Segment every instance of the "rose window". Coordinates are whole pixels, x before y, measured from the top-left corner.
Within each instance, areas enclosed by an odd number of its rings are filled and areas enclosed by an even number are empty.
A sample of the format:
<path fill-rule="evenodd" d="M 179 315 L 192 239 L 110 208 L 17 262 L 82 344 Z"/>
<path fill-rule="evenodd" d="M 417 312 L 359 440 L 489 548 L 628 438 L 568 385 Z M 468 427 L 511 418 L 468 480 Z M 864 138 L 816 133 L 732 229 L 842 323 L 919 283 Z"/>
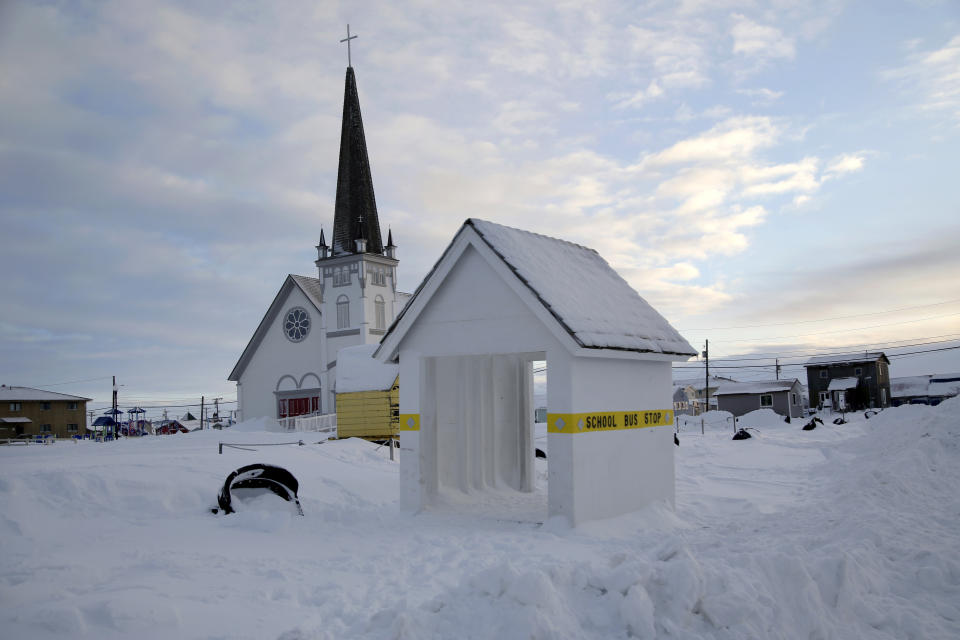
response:
<path fill-rule="evenodd" d="M 284 327 L 284 332 L 288 339 L 294 342 L 302 341 L 306 337 L 309 332 L 310 326 L 310 317 L 306 310 L 301 307 L 296 307 L 289 310 L 285 316 Z"/>

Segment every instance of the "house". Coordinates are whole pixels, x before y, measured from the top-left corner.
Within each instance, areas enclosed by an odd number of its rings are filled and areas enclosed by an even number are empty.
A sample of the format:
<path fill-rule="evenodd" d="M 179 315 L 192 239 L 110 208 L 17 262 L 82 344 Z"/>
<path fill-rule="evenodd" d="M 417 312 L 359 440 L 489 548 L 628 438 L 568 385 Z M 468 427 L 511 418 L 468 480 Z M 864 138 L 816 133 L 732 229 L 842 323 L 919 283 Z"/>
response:
<path fill-rule="evenodd" d="M 65 438 L 86 433 L 86 403 L 92 399 L 83 397 L 25 387 L 0 385 L 0 437 L 8 438 L 23 435 L 42 435 L 51 434 L 59 438 Z"/>
<path fill-rule="evenodd" d="M 485 510 L 499 504 L 523 504 L 541 512 L 529 515 L 533 522 L 560 515 L 574 525 L 589 520 L 616 516 L 657 501 L 673 503 L 675 496 L 673 413 L 671 407 L 671 363 L 697 354 L 687 341 L 593 249 L 566 241 L 471 218 L 464 223 L 382 341 L 374 357 L 383 362 L 400 363 L 400 506 L 409 511 L 448 505 Z M 535 493 L 534 400 L 533 365 L 545 361 L 550 371 L 546 381 L 548 461 L 546 504 L 522 495 Z"/>
<path fill-rule="evenodd" d="M 900 406 L 906 404 L 929 404 L 929 399 L 928 388 L 931 375 L 918 375 L 893 378 L 891 380 L 891 394 L 892 406 Z"/>
<path fill-rule="evenodd" d="M 894 378 L 891 381 L 892 406 L 899 406 L 905 404 L 923 404 L 935 406 L 947 398 L 957 396 L 960 392 L 960 373 L 950 374 L 924 375 Z"/>
<path fill-rule="evenodd" d="M 674 410 L 683 415 L 699 415 L 706 410 L 714 410 L 718 407 L 714 394 L 720 386 L 736 382 L 730 378 L 719 376 L 710 376 L 709 383 L 704 392 L 705 376 L 679 380 L 674 380 L 673 385 L 674 391 L 673 396 Z M 705 408 L 705 395 L 709 400 L 709 406 Z"/>
<path fill-rule="evenodd" d="M 337 395 L 336 404 L 338 438 L 358 437 L 379 440 L 397 437 L 399 430 L 399 365 L 388 363 L 384 364 L 371 357 L 378 345 L 372 344 L 344 348 L 339 351 L 336 382 Z"/>
<path fill-rule="evenodd" d="M 338 353 L 346 347 L 378 343 L 410 295 L 397 290 L 397 268 L 396 247 L 390 230 L 385 245 L 382 239 L 354 71 L 349 65 L 346 74 L 338 172 L 331 245 L 327 244 L 322 228 L 315 261 L 316 277 L 288 274 L 227 379 L 237 384 L 238 421 L 264 417 L 279 419 L 313 413 L 333 413 L 335 406 Z"/>
<path fill-rule="evenodd" d="M 857 352 L 859 353 L 826 355 L 812 358 L 804 365 L 807 371 L 808 389 L 811 406 L 840 408 L 855 410 L 870 408 L 882 408 L 890 406 L 891 396 L 889 369 L 890 361 L 883 352 Z"/>
<path fill-rule="evenodd" d="M 719 411 L 728 411 L 736 417 L 760 409 L 770 409 L 783 416 L 792 418 L 804 416 L 803 391 L 799 379 L 792 379 L 743 382 L 729 383 L 720 387 L 716 392 Z"/>
<path fill-rule="evenodd" d="M 954 373 L 952 374 L 936 374 L 931 377 L 928 391 L 931 405 L 936 405 L 948 398 L 960 395 L 960 373 Z"/>

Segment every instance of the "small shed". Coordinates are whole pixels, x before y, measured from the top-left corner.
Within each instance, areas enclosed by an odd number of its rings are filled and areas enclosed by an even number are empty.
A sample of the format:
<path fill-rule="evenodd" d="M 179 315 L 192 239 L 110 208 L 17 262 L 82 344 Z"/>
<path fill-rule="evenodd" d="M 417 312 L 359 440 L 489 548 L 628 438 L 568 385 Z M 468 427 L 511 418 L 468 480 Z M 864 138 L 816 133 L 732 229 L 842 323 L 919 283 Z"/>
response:
<path fill-rule="evenodd" d="M 736 417 L 760 409 L 771 409 L 780 415 L 791 418 L 803 416 L 802 387 L 798 379 L 773 380 L 728 383 L 719 387 L 715 394 L 717 398 L 719 411 L 728 411 Z"/>
<path fill-rule="evenodd" d="M 375 356 L 381 362 L 398 362 L 403 383 L 400 393 L 401 505 L 415 511 L 455 499 L 457 503 L 509 500 L 510 492 L 531 493 L 534 489 L 533 403 L 532 362 L 547 361 L 547 419 L 548 443 L 547 516 L 563 516 L 572 523 L 620 515 L 659 500 L 673 503 L 675 491 L 671 363 L 697 354 L 687 341 L 592 249 L 565 241 L 477 219 L 467 219 L 385 336 Z"/>
<path fill-rule="evenodd" d="M 379 345 L 370 344 L 345 348 L 338 351 L 338 365 L 336 371 L 336 394 L 337 434 L 339 438 L 358 437 L 372 439 L 389 439 L 397 436 L 399 421 L 399 395 L 398 364 L 382 363 L 371 357 Z"/>

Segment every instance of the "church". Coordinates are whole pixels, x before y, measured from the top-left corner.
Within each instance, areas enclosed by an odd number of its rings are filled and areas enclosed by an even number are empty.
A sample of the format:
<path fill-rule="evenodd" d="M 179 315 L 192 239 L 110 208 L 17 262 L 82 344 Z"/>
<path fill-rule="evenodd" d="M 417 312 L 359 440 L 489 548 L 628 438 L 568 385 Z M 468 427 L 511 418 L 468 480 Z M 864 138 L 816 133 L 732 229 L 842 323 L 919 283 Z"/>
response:
<path fill-rule="evenodd" d="M 315 261 L 317 277 L 288 274 L 228 378 L 237 385 L 238 421 L 262 417 L 280 419 L 305 414 L 334 412 L 337 357 L 342 348 L 378 343 L 411 295 L 396 290 L 398 261 L 391 231 L 383 245 L 354 71 L 350 64 L 346 73 L 333 232 L 328 246 L 322 228 Z"/>

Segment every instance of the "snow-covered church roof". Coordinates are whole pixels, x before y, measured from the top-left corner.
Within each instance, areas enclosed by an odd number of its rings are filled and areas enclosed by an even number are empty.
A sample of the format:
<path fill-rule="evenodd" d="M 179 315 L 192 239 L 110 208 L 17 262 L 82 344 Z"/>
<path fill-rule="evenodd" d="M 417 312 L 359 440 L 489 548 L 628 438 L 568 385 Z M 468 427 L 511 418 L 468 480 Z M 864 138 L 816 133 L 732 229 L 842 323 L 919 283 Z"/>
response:
<path fill-rule="evenodd" d="M 386 344 L 431 279 L 462 235 L 472 231 L 508 268 L 580 347 L 592 349 L 610 349 L 683 356 L 695 356 L 697 351 L 594 250 L 571 242 L 478 219 L 472 218 L 466 221 L 440 259 L 415 292 L 414 298 L 397 318 L 382 342 Z"/>

